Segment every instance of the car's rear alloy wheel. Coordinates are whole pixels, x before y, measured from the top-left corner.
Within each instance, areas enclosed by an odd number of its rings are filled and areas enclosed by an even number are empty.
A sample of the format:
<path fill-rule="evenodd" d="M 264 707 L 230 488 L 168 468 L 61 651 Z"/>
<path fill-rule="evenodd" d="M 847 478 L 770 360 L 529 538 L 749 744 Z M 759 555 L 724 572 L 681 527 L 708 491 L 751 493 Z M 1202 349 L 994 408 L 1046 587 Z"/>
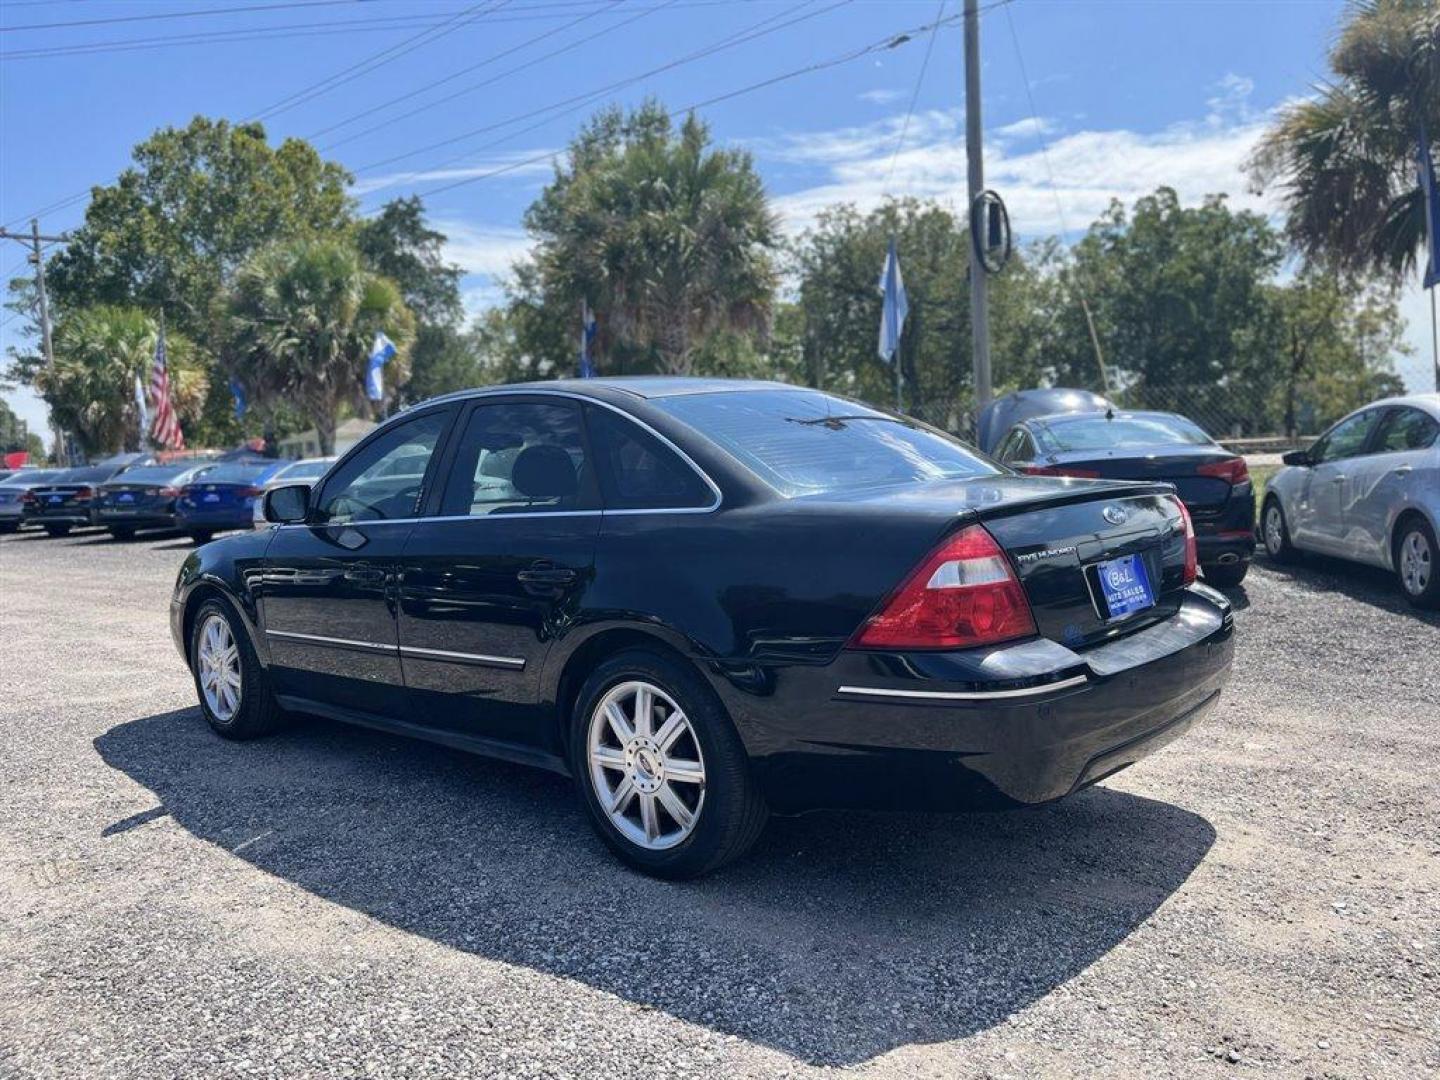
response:
<path fill-rule="evenodd" d="M 604 842 L 627 864 L 648 874 L 673 879 L 696 877 L 744 855 L 762 830 L 768 816 L 741 739 L 715 692 L 693 668 L 677 656 L 641 648 L 624 651 L 599 663 L 577 695 L 570 733 L 570 758 L 590 819 Z"/>
<path fill-rule="evenodd" d="M 204 602 L 194 618 L 190 647 L 191 665 L 202 711 L 213 730 L 226 738 L 246 739 L 268 734 L 283 726 L 287 718 L 272 693 L 268 679 L 233 608 L 221 599 L 209 599 Z"/>
<path fill-rule="evenodd" d="M 665 850 L 683 841 L 693 830 L 703 812 L 705 795 L 704 756 L 684 711 L 662 688 L 643 681 L 626 681 L 611 688 L 597 704 L 590 718 L 587 753 L 592 785 L 612 825 L 634 844 L 649 850 Z"/>
<path fill-rule="evenodd" d="M 1411 603 L 1419 607 L 1432 608 L 1440 605 L 1440 553 L 1437 549 L 1434 534 L 1424 520 L 1414 519 L 1403 525 L 1396 547 L 1396 567 L 1402 589 Z"/>

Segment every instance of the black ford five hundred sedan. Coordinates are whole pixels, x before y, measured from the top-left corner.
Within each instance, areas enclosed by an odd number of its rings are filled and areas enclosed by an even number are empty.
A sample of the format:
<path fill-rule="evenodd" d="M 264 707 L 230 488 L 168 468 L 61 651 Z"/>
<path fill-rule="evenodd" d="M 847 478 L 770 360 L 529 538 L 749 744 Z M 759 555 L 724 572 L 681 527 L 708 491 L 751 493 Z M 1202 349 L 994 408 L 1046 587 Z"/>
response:
<path fill-rule="evenodd" d="M 171 605 L 172 633 L 193 672 L 205 718 L 221 735 L 243 739 L 275 730 L 289 713 L 319 714 L 572 774 L 599 835 L 628 864 L 661 877 L 696 876 L 743 854 L 771 813 L 826 807 L 947 808 L 1032 804 L 1052 800 L 1115 773 L 1178 734 L 1216 702 L 1231 665 L 1233 624 L 1227 600 L 1196 580 L 1195 536 L 1187 514 L 1169 486 L 1015 474 L 927 426 L 815 391 L 768 383 L 645 378 L 546 383 L 466 392 L 428 402 L 388 421 L 348 453 L 313 490 L 280 487 L 266 494 L 268 528 L 201 547 L 182 566 Z"/>

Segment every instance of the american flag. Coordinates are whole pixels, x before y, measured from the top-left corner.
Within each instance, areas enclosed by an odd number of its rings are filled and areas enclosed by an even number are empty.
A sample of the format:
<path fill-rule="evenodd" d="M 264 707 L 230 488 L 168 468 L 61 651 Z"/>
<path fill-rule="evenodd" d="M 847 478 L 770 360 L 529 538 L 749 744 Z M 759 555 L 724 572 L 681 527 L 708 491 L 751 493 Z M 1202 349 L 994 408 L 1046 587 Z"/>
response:
<path fill-rule="evenodd" d="M 150 398 L 153 417 L 150 430 L 151 439 L 162 449 L 183 450 L 185 446 L 182 432 L 171 399 L 163 324 L 162 324 L 155 351 L 150 388 Z"/>

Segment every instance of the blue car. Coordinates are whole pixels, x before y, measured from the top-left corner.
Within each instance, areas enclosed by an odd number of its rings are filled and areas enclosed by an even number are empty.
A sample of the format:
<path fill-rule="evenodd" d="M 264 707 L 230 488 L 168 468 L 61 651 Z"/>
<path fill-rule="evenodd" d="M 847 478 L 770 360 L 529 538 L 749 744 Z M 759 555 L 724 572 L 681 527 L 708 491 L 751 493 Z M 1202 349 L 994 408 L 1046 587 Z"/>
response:
<path fill-rule="evenodd" d="M 259 462 L 237 462 L 218 465 L 182 488 L 175 502 L 175 524 L 198 544 L 207 543 L 216 532 L 239 529 L 251 529 L 255 500 L 261 497 L 264 483 L 290 461 L 263 461 Z"/>

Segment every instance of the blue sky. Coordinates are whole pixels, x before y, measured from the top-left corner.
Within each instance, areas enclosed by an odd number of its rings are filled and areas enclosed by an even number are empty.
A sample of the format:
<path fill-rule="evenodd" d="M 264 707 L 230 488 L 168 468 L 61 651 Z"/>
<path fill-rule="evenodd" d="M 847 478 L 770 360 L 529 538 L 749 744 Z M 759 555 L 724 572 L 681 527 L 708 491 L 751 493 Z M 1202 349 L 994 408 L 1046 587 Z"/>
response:
<path fill-rule="evenodd" d="M 0 16 L 0 221 L 18 228 L 32 212 L 113 180 L 135 144 L 160 126 L 185 124 L 195 113 L 241 120 L 263 114 L 272 137 L 306 136 L 355 173 L 361 205 L 468 181 L 426 198 L 430 214 L 452 238 L 450 257 L 466 268 L 466 302 L 476 311 L 497 299 L 506 268 L 527 249 L 520 215 L 548 176 L 547 154 L 563 146 L 586 114 L 603 100 L 633 103 L 651 94 L 676 109 L 840 56 L 935 19 L 938 0 L 411 0 L 261 0 L 239 13 L 198 14 L 245 5 L 242 0 L 57 0 L 47 3 L 4 0 Z M 1341 14 L 1340 2 L 1245 0 L 1014 0 L 984 12 L 982 38 L 988 183 L 1005 194 L 1019 239 L 1084 228 L 1112 196 L 1128 200 L 1168 182 L 1188 201 L 1223 190 L 1239 205 L 1269 211 L 1267 198 L 1249 192 L 1240 166 L 1272 109 L 1309 88 L 1322 75 L 1325 48 Z M 895 152 L 926 52 L 924 33 L 897 47 L 714 103 L 701 110 L 720 141 L 751 148 L 788 229 L 800 230 L 820 207 L 843 199 L 869 206 L 892 192 L 964 202 L 961 34 L 956 24 L 939 30 L 903 146 Z M 1429 369 L 1428 309 L 1417 286 L 1405 298 L 1417 385 Z M 81 222 L 83 200 L 41 215 L 42 231 L 58 232 Z M 44 412 L 28 391 L 4 395 L 39 430 Z M 12 242 L 0 248 L 5 278 L 23 266 L 24 251 Z M 0 328 L 0 347 L 12 344 L 20 319 Z M 1037 111 L 1029 109 L 1021 59 Z M 37 23 L 89 23 L 26 30 Z"/>

